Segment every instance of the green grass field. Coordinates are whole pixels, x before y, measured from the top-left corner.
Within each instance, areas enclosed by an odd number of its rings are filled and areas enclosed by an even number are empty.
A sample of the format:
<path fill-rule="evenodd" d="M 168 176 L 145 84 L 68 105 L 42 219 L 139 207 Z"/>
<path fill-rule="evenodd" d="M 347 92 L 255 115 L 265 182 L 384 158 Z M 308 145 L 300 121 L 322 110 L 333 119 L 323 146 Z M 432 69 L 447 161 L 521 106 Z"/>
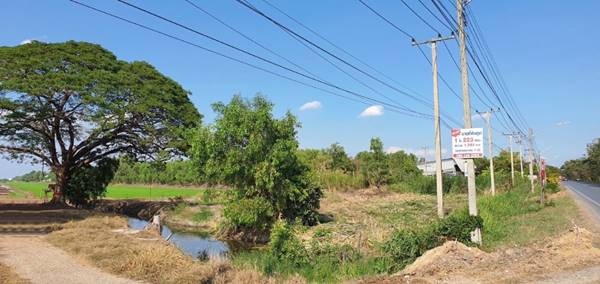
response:
<path fill-rule="evenodd" d="M 105 198 L 112 199 L 162 199 L 179 196 L 184 197 L 190 197 L 198 195 L 204 192 L 207 189 L 199 188 L 169 186 L 160 186 L 140 185 L 128 185 L 118 184 L 116 185 L 109 185 Z M 49 183 L 35 182 L 13 182 L 7 182 L 8 186 L 14 189 L 30 192 L 37 198 L 44 198 L 44 191 L 47 187 Z"/>

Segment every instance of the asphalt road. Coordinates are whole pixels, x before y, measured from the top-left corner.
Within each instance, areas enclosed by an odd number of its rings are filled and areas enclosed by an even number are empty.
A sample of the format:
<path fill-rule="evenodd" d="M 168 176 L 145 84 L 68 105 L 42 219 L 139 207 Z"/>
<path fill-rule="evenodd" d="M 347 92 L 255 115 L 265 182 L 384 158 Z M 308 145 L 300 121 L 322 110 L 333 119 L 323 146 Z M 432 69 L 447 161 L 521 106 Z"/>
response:
<path fill-rule="evenodd" d="M 596 217 L 600 218 L 600 185 L 596 185 L 571 181 L 566 181 L 562 183 L 584 202 L 589 206 L 591 210 L 596 216 Z"/>

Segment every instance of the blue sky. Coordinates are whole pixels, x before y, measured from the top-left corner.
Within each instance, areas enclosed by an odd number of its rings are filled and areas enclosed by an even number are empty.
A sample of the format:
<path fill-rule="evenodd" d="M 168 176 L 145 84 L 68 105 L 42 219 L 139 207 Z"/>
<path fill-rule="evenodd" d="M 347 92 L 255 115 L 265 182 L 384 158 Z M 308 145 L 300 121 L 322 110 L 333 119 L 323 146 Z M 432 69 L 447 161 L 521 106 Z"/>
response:
<path fill-rule="evenodd" d="M 88 41 L 100 44 L 125 61 L 145 60 L 192 92 L 192 100 L 209 124 L 215 118 L 209 105 L 216 101 L 228 101 L 234 93 L 249 97 L 260 92 L 274 102 L 277 116 L 289 110 L 298 116 L 302 126 L 298 133 L 302 148 L 322 148 L 339 141 L 351 154 L 367 149 L 371 136 L 381 137 L 386 148 L 403 149 L 421 154 L 423 146 L 433 147 L 433 121 L 392 113 L 387 109 L 371 108 L 371 113 L 383 115 L 365 117 L 360 115 L 369 106 L 352 102 L 270 75 L 143 30 L 78 6 L 66 0 L 40 1 L 23 0 L 3 3 L 3 30 L 0 45 L 13 46 L 32 39 L 48 42 L 60 42 L 68 40 Z M 535 130 L 538 147 L 551 164 L 560 165 L 564 160 L 581 157 L 587 143 L 600 135 L 600 74 L 598 48 L 600 41 L 598 34 L 600 2 L 591 0 L 565 1 L 556 0 L 496 1 L 473 0 L 470 4 L 499 68 L 515 100 L 528 123 Z M 431 67 L 407 38 L 377 18 L 356 0 L 284 1 L 271 0 L 274 4 L 345 49 L 430 100 L 431 94 Z M 192 0 L 198 5 L 265 45 L 328 81 L 372 97 L 379 96 L 335 69 L 277 28 L 232 0 L 214 1 Z M 196 10 L 182 0 L 164 1 L 130 1 L 226 41 L 275 60 L 280 60 Z M 81 1 L 102 8 L 203 45 L 275 70 L 241 54 L 145 15 L 114 1 Z M 399 1 L 364 0 L 418 40 L 431 38 L 436 34 L 418 19 Z M 454 90 L 460 92 L 459 75 L 444 48 L 439 48 L 440 74 L 446 78 Z M 440 91 L 443 112 L 462 122 L 462 103 L 442 85 Z M 360 78 L 378 90 L 409 107 L 424 113 L 432 113 L 430 109 L 366 78 Z M 11 177 L 42 166 L 0 160 L 0 177 Z M 291 22 L 259 0 L 251 0 L 254 5 L 327 48 L 334 49 Z M 444 31 L 443 26 L 428 16 L 417 1 L 406 1 L 438 29 Z M 450 155 L 449 130 L 443 129 L 443 146 Z M 506 148 L 506 139 L 495 131 L 495 143 Z M 473 97 L 473 109 L 483 110 L 484 106 Z M 449 49 L 457 56 L 457 44 L 449 41 Z M 301 106 L 312 101 L 312 108 L 300 110 Z M 474 120 L 475 126 L 482 126 L 482 120 Z M 503 128 L 495 121 L 496 129 Z M 449 1 L 443 1 L 451 9 Z"/>

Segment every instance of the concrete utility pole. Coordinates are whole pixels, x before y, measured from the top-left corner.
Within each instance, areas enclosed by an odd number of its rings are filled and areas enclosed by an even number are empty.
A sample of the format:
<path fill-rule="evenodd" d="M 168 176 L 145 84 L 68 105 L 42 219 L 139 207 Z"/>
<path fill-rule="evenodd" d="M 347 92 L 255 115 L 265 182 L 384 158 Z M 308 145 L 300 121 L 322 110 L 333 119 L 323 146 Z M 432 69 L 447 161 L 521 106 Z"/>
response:
<path fill-rule="evenodd" d="M 427 159 L 427 152 L 428 148 L 429 147 L 425 146 L 421 148 L 424 150 L 424 154 L 423 158 L 424 164 L 425 174 L 428 170 Z"/>
<path fill-rule="evenodd" d="M 514 188 L 515 183 L 514 166 L 514 157 L 512 145 L 513 139 L 513 137 L 517 136 L 519 134 L 514 133 L 510 133 L 508 134 L 505 133 L 503 134 L 509 138 L 510 158 L 511 164 L 511 184 Z"/>
<path fill-rule="evenodd" d="M 529 132 L 528 138 L 529 142 L 529 149 L 528 153 L 529 159 L 529 176 L 531 187 L 531 191 L 533 194 L 534 190 L 533 170 L 533 131 L 530 127 Z"/>
<path fill-rule="evenodd" d="M 469 92 L 468 71 L 466 48 L 465 22 L 464 11 L 464 0 L 457 0 L 457 12 L 458 28 L 460 48 L 462 88 L 463 94 L 464 122 L 466 128 L 472 128 L 471 109 Z M 468 194 L 468 202 L 469 214 L 474 216 L 478 215 L 476 199 L 476 189 L 475 178 L 474 163 L 472 159 L 467 159 Z M 474 232 L 471 233 L 471 240 L 475 243 L 482 244 L 481 228 L 477 228 Z"/>
<path fill-rule="evenodd" d="M 491 186 L 490 188 L 492 195 L 495 195 L 495 178 L 494 163 L 493 158 L 494 160 L 493 149 L 492 129 L 491 126 L 491 117 L 494 112 L 498 112 L 499 110 L 500 109 L 496 110 L 490 109 L 490 111 L 484 112 L 477 112 L 480 116 L 486 120 L 486 122 L 488 130 L 488 148 L 490 168 L 490 174 Z"/>
<path fill-rule="evenodd" d="M 523 136 L 522 133 L 519 133 L 518 137 L 517 135 L 517 139 L 516 143 L 519 144 L 519 155 L 521 179 L 522 178 L 524 177 L 523 162 L 522 145 L 523 141 L 522 140 Z"/>
<path fill-rule="evenodd" d="M 413 38 L 412 43 L 414 47 L 423 44 L 430 44 L 432 49 L 432 64 L 433 86 L 434 108 L 434 127 L 435 145 L 436 181 L 437 203 L 437 211 L 439 219 L 444 217 L 443 200 L 443 192 L 441 146 L 440 120 L 439 107 L 438 71 L 437 60 L 437 42 L 445 40 L 453 39 L 454 35 L 447 37 L 442 37 L 438 34 L 437 38 L 432 39 L 422 42 L 416 42 Z"/>

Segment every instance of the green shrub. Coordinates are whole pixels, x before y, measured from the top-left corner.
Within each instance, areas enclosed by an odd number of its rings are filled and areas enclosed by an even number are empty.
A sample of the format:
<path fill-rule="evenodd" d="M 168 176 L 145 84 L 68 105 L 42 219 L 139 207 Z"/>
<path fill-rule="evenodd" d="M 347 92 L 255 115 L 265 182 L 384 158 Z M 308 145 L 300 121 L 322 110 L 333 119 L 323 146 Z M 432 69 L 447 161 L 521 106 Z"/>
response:
<path fill-rule="evenodd" d="M 199 222 L 197 223 L 203 222 L 207 220 L 211 217 L 213 216 L 213 214 L 211 210 L 207 208 L 202 208 L 201 210 L 193 215 L 192 220 L 195 222 Z"/>
<path fill-rule="evenodd" d="M 252 199 L 242 199 L 234 201 L 227 205 L 224 210 L 223 213 L 230 230 L 237 231 L 242 231 L 246 230 L 251 231 L 265 231 L 269 229 L 274 220 L 274 215 L 273 210 L 270 204 L 266 199 L 260 198 L 254 198 Z"/>
<path fill-rule="evenodd" d="M 457 211 L 436 223 L 435 231 L 437 235 L 446 239 L 455 240 L 463 243 L 470 244 L 470 233 L 476 228 L 483 228 L 483 219 L 479 216 L 473 216 L 469 215 L 467 209 L 462 209 L 464 210 Z"/>
<path fill-rule="evenodd" d="M 461 210 L 449 215 L 449 216 L 425 227 L 415 230 L 408 230 L 404 229 L 394 232 L 389 240 L 382 245 L 381 249 L 387 257 L 391 260 L 390 271 L 398 271 L 414 261 L 418 257 L 428 250 L 440 245 L 447 240 L 456 240 L 470 245 L 470 232 L 478 227 L 482 227 L 483 223 L 481 217 L 468 215 L 467 210 Z"/>
<path fill-rule="evenodd" d="M 119 161 L 111 158 L 104 158 L 96 163 L 96 165 L 86 165 L 75 169 L 68 180 L 64 191 L 65 197 L 69 202 L 77 206 L 84 206 L 100 197 L 104 196 L 108 185 L 112 180 L 119 166 Z"/>
<path fill-rule="evenodd" d="M 560 186 L 558 184 L 554 183 L 547 183 L 545 190 L 546 192 L 551 193 L 556 193 L 560 191 Z"/>
<path fill-rule="evenodd" d="M 368 184 L 362 175 L 351 173 L 347 173 L 340 171 L 334 171 L 326 170 L 324 171 L 320 171 L 315 173 L 315 177 L 317 182 L 325 188 L 328 189 L 341 190 L 343 191 L 348 190 L 365 188 Z"/>
<path fill-rule="evenodd" d="M 393 191 L 408 193 L 408 192 L 412 193 L 425 194 L 436 194 L 436 182 L 434 177 L 424 176 L 420 175 L 408 180 L 390 185 L 388 188 Z"/>
<path fill-rule="evenodd" d="M 428 250 L 440 244 L 439 240 L 435 235 L 431 227 L 426 227 L 418 231 L 410 230 L 400 230 L 395 232 L 390 239 L 383 244 L 382 247 L 383 252 L 392 260 L 392 266 L 390 267 L 392 271 L 398 271 L 414 261 L 418 257 Z"/>
<path fill-rule="evenodd" d="M 287 222 L 279 219 L 274 225 L 271 231 L 269 246 L 269 253 L 273 260 L 282 262 L 296 266 L 300 266 L 308 263 L 309 259 L 306 248 L 295 235 L 294 227 Z"/>

